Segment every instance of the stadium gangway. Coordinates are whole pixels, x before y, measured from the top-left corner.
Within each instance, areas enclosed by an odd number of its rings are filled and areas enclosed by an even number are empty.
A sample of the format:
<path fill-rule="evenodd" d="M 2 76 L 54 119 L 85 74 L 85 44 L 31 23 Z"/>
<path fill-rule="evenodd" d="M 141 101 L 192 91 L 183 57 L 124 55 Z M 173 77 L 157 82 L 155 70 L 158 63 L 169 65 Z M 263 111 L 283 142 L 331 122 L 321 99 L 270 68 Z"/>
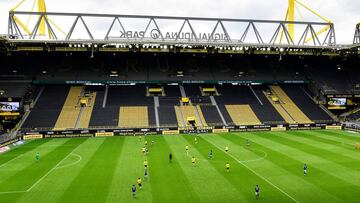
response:
<path fill-rule="evenodd" d="M 129 45 L 159 44 L 164 45 L 192 45 L 233 47 L 236 46 L 261 46 L 308 47 L 322 47 L 327 48 L 336 46 L 336 42 L 334 24 L 330 22 L 311 22 L 289 21 L 263 20 L 220 18 L 184 17 L 160 16 L 126 15 L 74 13 L 9 11 L 8 22 L 8 41 L 26 42 L 83 43 L 89 43 L 106 44 L 113 43 Z M 23 16 L 32 16 L 36 21 L 29 35 L 25 32 L 15 19 L 21 18 Z M 83 27 L 85 31 L 83 36 L 73 39 L 74 30 L 79 26 Z M 298 33 L 297 38 L 293 37 L 289 34 L 288 27 L 290 24 L 298 27 Z M 40 23 L 45 21 L 48 31 L 47 36 L 39 35 L 39 31 Z M 201 28 L 197 26 L 199 22 L 203 23 L 207 23 L 211 31 L 205 33 L 201 33 Z M 322 37 L 318 36 L 316 30 L 318 26 L 322 27 L 327 26 L 329 28 Z M 143 21 L 145 26 L 141 28 L 135 28 L 137 23 L 129 23 L 130 19 L 135 19 Z M 88 25 L 88 19 L 98 19 L 97 23 L 104 25 L 92 27 Z M 99 27 L 105 27 L 105 31 L 103 36 L 96 37 L 94 33 L 100 33 Z M 170 25 L 174 26 L 178 22 L 179 26 L 167 31 L 165 27 Z M 114 37 L 112 33 L 115 26 L 119 27 Z M 283 42 L 279 42 L 280 35 L 285 37 Z M 52 19 L 56 17 L 58 22 L 54 23 Z M 265 27 L 270 25 L 273 29 L 265 29 Z M 60 22 L 66 22 L 66 25 L 61 25 Z M 164 26 L 158 23 L 164 21 Z M 313 39 L 308 43 L 307 38 Z M 106 18 L 110 23 L 106 23 Z M 68 30 L 65 34 L 63 30 Z M 67 25 L 68 29 L 63 28 Z"/>

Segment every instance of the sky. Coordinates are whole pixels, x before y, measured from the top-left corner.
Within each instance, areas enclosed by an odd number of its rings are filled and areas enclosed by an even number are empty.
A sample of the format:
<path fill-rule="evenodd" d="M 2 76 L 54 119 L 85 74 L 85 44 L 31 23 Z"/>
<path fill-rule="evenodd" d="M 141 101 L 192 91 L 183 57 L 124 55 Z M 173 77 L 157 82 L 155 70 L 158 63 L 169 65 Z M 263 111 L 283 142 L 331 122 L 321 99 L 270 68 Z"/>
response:
<path fill-rule="evenodd" d="M 288 1 L 286 0 L 189 0 L 92 0 L 46 0 L 47 11 L 52 12 L 67 12 L 90 13 L 122 14 L 137 15 L 155 15 L 178 16 L 202 17 L 221 18 L 254 19 L 271 20 L 284 20 Z M 352 43 L 356 23 L 360 22 L 360 4 L 359 0 L 300 0 L 305 4 L 326 18 L 334 22 L 337 41 L 338 44 L 347 44 Z M 0 0 L 0 34 L 7 34 L 8 11 L 20 0 Z M 311 21 L 322 22 L 322 20 L 304 9 L 300 7 L 302 15 L 296 14 L 296 20 L 301 21 Z M 110 21 L 106 21 L 98 19 L 93 21 L 92 28 L 99 30 L 93 33 L 100 35 L 105 31 Z M 71 19 L 64 19 L 56 18 L 52 21 L 65 30 L 69 29 Z M 30 11 L 34 0 L 28 0 L 16 10 L 20 11 Z M 167 29 L 178 29 L 170 26 L 169 24 Z M 262 32 L 266 32 L 267 28 L 263 28 Z M 25 23 L 27 18 L 22 19 Z"/>

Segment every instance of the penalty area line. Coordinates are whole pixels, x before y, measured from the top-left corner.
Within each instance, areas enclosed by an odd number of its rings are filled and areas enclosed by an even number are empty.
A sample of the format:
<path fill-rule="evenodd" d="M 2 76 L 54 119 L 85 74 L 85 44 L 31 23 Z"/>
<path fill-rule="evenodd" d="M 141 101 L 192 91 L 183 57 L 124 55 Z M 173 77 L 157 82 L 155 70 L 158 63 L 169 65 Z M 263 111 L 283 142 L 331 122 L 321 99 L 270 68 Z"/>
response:
<path fill-rule="evenodd" d="M 13 161 L 16 160 L 24 155 L 25 154 L 21 154 L 15 157 L 0 165 L 0 168 L 8 164 L 8 163 Z"/>
<path fill-rule="evenodd" d="M 53 171 L 59 167 L 61 163 L 69 157 L 81 144 L 78 145 L 78 146 L 74 148 L 71 152 L 60 161 L 52 168 L 43 176 L 33 184 L 30 188 L 25 191 L 28 192 L 31 190 L 37 185 L 44 179 Z"/>
<path fill-rule="evenodd" d="M 239 160 L 234 156 L 228 152 L 226 152 L 217 145 L 211 142 L 211 144 L 215 146 L 215 147 L 229 155 L 232 158 L 240 164 L 246 168 L 259 177 L 272 186 L 288 197 L 292 200 L 297 203 L 299 203 L 299 201 L 298 201 L 290 195 L 280 188 L 271 182 L 263 176 L 258 173 L 249 167 Z"/>

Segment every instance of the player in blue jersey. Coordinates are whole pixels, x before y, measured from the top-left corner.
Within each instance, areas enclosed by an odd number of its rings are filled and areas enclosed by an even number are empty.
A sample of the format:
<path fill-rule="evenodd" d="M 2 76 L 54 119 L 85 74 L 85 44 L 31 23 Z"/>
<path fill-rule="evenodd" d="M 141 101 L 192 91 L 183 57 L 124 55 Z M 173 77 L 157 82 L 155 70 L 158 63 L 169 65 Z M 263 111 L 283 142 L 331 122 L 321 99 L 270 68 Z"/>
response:
<path fill-rule="evenodd" d="M 131 189 L 133 198 L 136 198 L 136 186 L 134 185 L 133 184 Z"/>
<path fill-rule="evenodd" d="M 308 175 L 307 174 L 307 166 L 305 162 L 304 164 L 303 171 L 304 169 L 303 173 L 304 171 L 304 176 Z"/>
<path fill-rule="evenodd" d="M 173 156 L 171 152 L 169 155 L 169 163 L 172 163 L 172 160 Z"/>
<path fill-rule="evenodd" d="M 256 184 L 255 191 L 256 199 L 259 199 L 260 193 L 260 187 L 257 185 Z"/>
<path fill-rule="evenodd" d="M 147 180 L 148 176 L 148 169 L 146 169 L 148 168 L 144 169 L 144 179 Z"/>

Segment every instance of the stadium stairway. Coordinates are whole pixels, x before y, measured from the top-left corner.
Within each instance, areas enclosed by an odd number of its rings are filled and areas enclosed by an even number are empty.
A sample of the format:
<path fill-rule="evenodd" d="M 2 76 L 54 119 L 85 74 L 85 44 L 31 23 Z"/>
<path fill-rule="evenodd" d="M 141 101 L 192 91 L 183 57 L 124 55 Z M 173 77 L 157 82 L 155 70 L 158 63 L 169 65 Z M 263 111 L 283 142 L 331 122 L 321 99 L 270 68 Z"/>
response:
<path fill-rule="evenodd" d="M 235 125 L 257 125 L 261 124 L 261 122 L 257 117 L 253 110 L 251 109 L 250 105 L 225 105 L 226 109 L 228 112 Z"/>
<path fill-rule="evenodd" d="M 96 92 L 92 93 L 91 92 L 89 99 L 90 97 L 90 100 L 87 106 L 83 107 L 81 107 L 81 112 L 79 116 L 78 122 L 77 123 L 76 128 L 88 128 L 89 126 L 90 121 L 96 98 Z"/>
<path fill-rule="evenodd" d="M 185 127 L 185 120 L 183 120 L 183 116 L 179 106 L 174 106 L 176 117 L 178 124 L 179 127 Z"/>
<path fill-rule="evenodd" d="M 315 102 L 309 93 L 307 93 L 305 89 L 303 87 L 296 85 L 282 85 L 281 87 L 283 90 L 288 96 L 302 111 L 308 118 L 315 122 L 321 122 L 328 121 L 332 122 L 334 120 L 329 114 L 326 109 L 324 110 L 320 105 L 315 103 Z"/>
<path fill-rule="evenodd" d="M 191 127 L 191 124 L 188 123 L 187 120 L 189 117 L 193 117 L 195 119 L 196 127 L 203 127 L 207 126 L 206 122 L 202 113 L 201 110 L 199 110 L 197 106 L 188 105 L 186 106 L 181 106 L 179 107 L 180 115 L 182 115 L 182 120 L 184 121 L 185 125 L 185 127 Z"/>
<path fill-rule="evenodd" d="M 202 127 L 207 127 L 208 125 L 206 121 L 202 111 L 200 107 L 200 105 L 196 105 L 195 108 L 197 115 L 201 121 Z"/>
<path fill-rule="evenodd" d="M 119 121 L 118 126 L 121 128 L 144 127 L 148 127 L 149 125 L 148 112 L 148 107 L 146 106 L 122 106 L 120 107 L 119 116 Z"/>
<path fill-rule="evenodd" d="M 272 101 L 271 96 L 267 95 L 265 95 L 268 100 L 273 106 L 280 115 L 284 120 L 287 123 L 292 124 L 296 123 L 295 121 L 291 116 L 284 108 L 279 102 L 276 102 Z"/>
<path fill-rule="evenodd" d="M 284 116 L 286 117 L 282 117 L 287 121 L 291 121 L 292 120 L 293 121 L 288 123 L 313 123 L 301 110 L 289 97 L 282 89 L 280 86 L 270 86 L 270 87 L 272 94 L 277 96 L 279 100 L 278 105 L 274 107 L 279 111 L 280 115 Z M 286 116 L 284 112 L 278 107 L 282 106 L 283 110 L 287 112 L 288 116 Z"/>
<path fill-rule="evenodd" d="M 78 105 L 79 99 L 81 96 L 83 92 L 84 88 L 83 86 L 72 86 L 70 89 L 66 99 L 59 116 L 55 124 L 54 129 L 55 130 L 59 130 L 71 128 L 75 128 L 76 122 L 78 119 L 81 107 Z"/>

